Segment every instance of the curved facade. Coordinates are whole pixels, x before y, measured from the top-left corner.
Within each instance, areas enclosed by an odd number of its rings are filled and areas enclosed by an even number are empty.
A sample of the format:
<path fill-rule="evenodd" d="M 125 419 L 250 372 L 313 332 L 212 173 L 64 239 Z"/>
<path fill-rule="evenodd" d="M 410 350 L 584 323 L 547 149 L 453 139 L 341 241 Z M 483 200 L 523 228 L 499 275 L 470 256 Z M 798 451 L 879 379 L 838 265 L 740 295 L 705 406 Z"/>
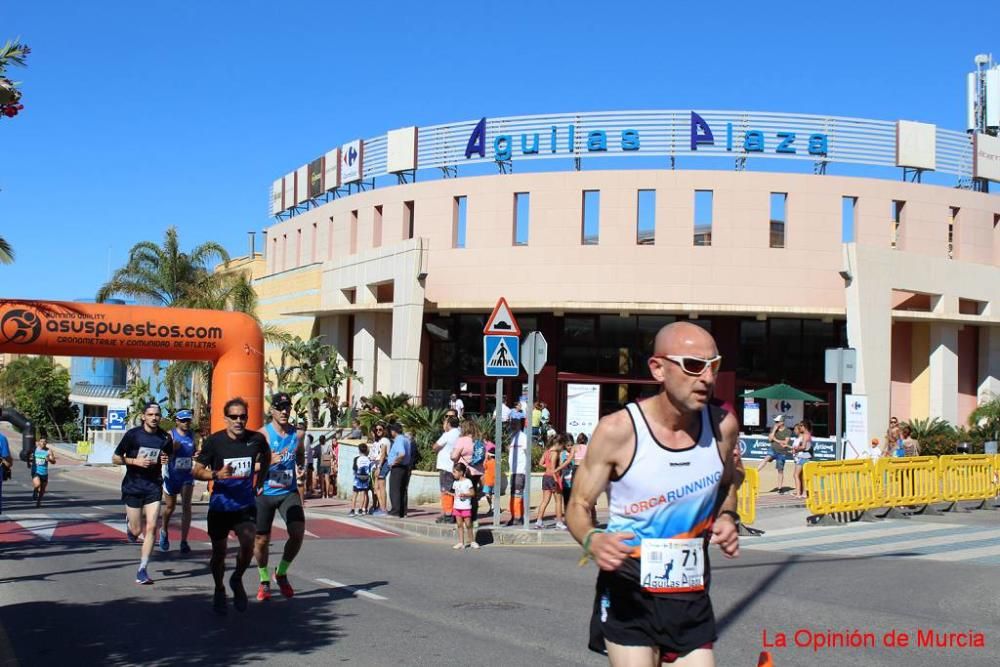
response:
<path fill-rule="evenodd" d="M 734 402 L 739 391 L 785 380 L 833 402 L 832 389 L 823 379 L 823 349 L 847 345 L 859 350 L 859 378 L 852 391 L 869 396 L 869 431 L 880 435 L 890 412 L 904 419 L 935 416 L 962 423 L 982 393 L 1000 391 L 1000 198 L 983 192 L 887 179 L 772 172 L 647 169 L 595 171 L 559 171 L 448 178 L 343 193 L 275 224 L 267 230 L 266 274 L 258 280 L 263 317 L 303 335 L 322 332 L 364 379 L 356 394 L 403 391 L 429 399 L 461 388 L 471 409 L 487 409 L 494 385 L 482 373 L 481 326 L 499 296 L 506 297 L 524 330 L 541 329 L 550 343 L 549 362 L 538 379 L 539 391 L 561 425 L 568 382 L 600 383 L 602 411 L 650 390 L 644 362 L 652 332 L 674 318 L 692 318 L 713 331 L 724 357 L 718 395 Z M 833 405 L 813 408 L 813 421 L 830 424 Z"/>

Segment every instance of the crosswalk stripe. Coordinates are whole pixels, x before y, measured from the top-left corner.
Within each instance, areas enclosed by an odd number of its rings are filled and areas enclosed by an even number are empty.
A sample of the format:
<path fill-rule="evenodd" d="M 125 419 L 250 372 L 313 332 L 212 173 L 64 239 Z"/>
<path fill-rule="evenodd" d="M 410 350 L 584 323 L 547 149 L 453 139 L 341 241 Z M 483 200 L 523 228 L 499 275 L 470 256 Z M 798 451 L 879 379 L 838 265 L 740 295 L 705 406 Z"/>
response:
<path fill-rule="evenodd" d="M 1000 530 L 991 530 L 970 532 L 966 530 L 948 531 L 948 534 L 921 537 L 913 539 L 897 541 L 890 541 L 874 544 L 854 546 L 839 546 L 829 549 L 824 549 L 824 553 L 831 553 L 860 556 L 881 553 L 888 551 L 914 550 L 918 551 L 932 547 L 943 546 L 953 547 L 960 544 L 987 542 L 1000 538 Z M 965 539 L 955 539 L 961 537 Z"/>
<path fill-rule="evenodd" d="M 948 555 L 947 561 L 961 561 L 994 556 L 1000 556 L 1000 543 L 994 544 L 996 545 L 965 549 L 959 549 Z"/>
<path fill-rule="evenodd" d="M 54 532 L 59 522 L 47 520 L 22 520 L 17 522 L 21 527 L 30 531 L 36 535 L 47 541 L 51 541 Z"/>
<path fill-rule="evenodd" d="M 812 535 L 812 529 L 808 529 L 809 536 L 805 537 L 774 540 L 770 540 L 767 535 L 760 538 L 747 539 L 742 544 L 745 548 L 752 549 L 758 546 L 780 550 L 815 545 L 827 544 L 837 540 L 847 541 L 859 533 L 850 531 L 841 531 L 816 535 Z M 911 535 L 916 533 L 929 532 L 959 528 L 963 527 L 953 524 L 944 524 L 928 523 L 920 524 L 904 520 L 898 520 L 895 525 L 879 524 L 881 530 L 877 531 L 870 530 L 864 531 L 863 537 L 876 537 L 880 538 L 898 535 Z M 799 534 L 803 534 L 801 528 Z"/>

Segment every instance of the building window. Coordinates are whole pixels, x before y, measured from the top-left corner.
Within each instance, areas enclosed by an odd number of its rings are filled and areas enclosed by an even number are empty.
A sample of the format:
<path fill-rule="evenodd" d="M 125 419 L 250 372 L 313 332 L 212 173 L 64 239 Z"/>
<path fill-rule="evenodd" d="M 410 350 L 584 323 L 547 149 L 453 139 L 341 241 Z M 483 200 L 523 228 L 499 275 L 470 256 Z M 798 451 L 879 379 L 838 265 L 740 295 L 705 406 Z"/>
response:
<path fill-rule="evenodd" d="M 514 193 L 514 210 L 513 243 L 516 246 L 527 246 L 529 237 L 530 211 L 530 193 Z"/>
<path fill-rule="evenodd" d="M 583 245 L 597 245 L 599 241 L 599 222 L 600 192 L 596 190 L 584 190 L 582 197 L 582 234 L 581 241 Z"/>
<path fill-rule="evenodd" d="M 948 243 L 947 247 L 948 251 L 948 259 L 954 259 L 954 241 L 957 228 L 960 211 L 960 207 L 950 207 L 950 213 L 948 229 Z"/>
<path fill-rule="evenodd" d="M 332 260 L 334 257 L 334 217 L 330 215 L 329 220 L 330 223 L 328 229 L 328 260 Z"/>
<path fill-rule="evenodd" d="M 899 235 L 901 226 L 903 222 L 905 205 L 905 201 L 892 200 L 892 217 L 891 242 L 891 247 L 895 249 L 900 247 L 899 243 L 900 239 Z"/>
<path fill-rule="evenodd" d="M 301 264 L 302 240 L 302 229 L 298 228 L 296 231 L 296 236 L 295 259 L 294 266 L 299 267 Z"/>
<path fill-rule="evenodd" d="M 272 242 L 273 249 L 271 254 L 272 260 L 272 269 L 274 273 L 280 271 L 280 261 L 278 239 L 275 235 Z"/>
<path fill-rule="evenodd" d="M 374 207 L 373 232 L 373 247 L 380 247 L 382 244 L 382 213 L 383 209 L 381 204 Z"/>
<path fill-rule="evenodd" d="M 318 223 L 312 223 L 312 235 L 310 253 L 310 262 L 314 264 L 317 260 L 318 227 Z"/>
<path fill-rule="evenodd" d="M 284 270 L 287 266 L 287 261 L 288 245 L 287 234 L 283 234 L 280 252 L 280 270 Z"/>
<path fill-rule="evenodd" d="M 854 242 L 856 221 L 857 197 L 847 196 L 842 196 L 842 243 L 849 243 Z"/>
<path fill-rule="evenodd" d="M 410 239 L 414 238 L 414 215 L 415 217 L 414 201 L 404 201 L 403 220 L 403 231 L 404 239 Z"/>
<path fill-rule="evenodd" d="M 350 214 L 350 227 L 349 231 L 350 235 L 350 254 L 356 254 L 358 250 L 358 210 L 352 210 Z"/>
<path fill-rule="evenodd" d="M 467 196 L 459 196 L 454 198 L 453 205 L 452 236 L 452 248 L 466 248 L 467 212 Z"/>
<path fill-rule="evenodd" d="M 712 242 L 713 197 L 713 191 L 709 190 L 695 190 L 694 215 L 694 236 L 693 241 L 695 246 L 710 246 Z"/>
<path fill-rule="evenodd" d="M 653 245 L 655 241 L 655 220 L 656 190 L 638 190 L 637 197 L 637 236 L 636 241 L 638 245 Z"/>
<path fill-rule="evenodd" d="M 786 215 L 787 193 L 770 193 L 770 248 L 784 248 L 786 243 L 785 237 L 786 229 Z"/>

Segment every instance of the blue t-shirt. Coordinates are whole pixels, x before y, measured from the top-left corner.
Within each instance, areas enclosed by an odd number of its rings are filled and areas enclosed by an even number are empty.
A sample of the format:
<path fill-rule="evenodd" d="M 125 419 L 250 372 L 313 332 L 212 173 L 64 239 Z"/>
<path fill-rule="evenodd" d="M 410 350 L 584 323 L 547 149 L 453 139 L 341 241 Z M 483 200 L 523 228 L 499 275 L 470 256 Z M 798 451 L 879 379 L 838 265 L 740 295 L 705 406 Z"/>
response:
<path fill-rule="evenodd" d="M 172 444 L 169 436 L 165 431 L 158 429 L 151 433 L 146 431 L 142 425 L 127 431 L 115 450 L 115 455 L 125 458 L 136 459 L 144 458 L 151 461 L 150 465 L 144 468 L 140 466 L 130 464 L 126 466 L 126 472 L 122 482 L 122 492 L 126 495 L 151 495 L 161 493 L 162 481 L 162 467 L 159 461 L 161 453 L 172 454 Z"/>
<path fill-rule="evenodd" d="M 190 432 L 186 435 L 182 434 L 178 429 L 172 429 L 171 434 L 173 441 L 173 450 L 166 467 L 164 477 L 176 482 L 184 482 L 193 480 L 193 459 L 195 452 L 195 445 L 193 437 Z"/>
<path fill-rule="evenodd" d="M 265 439 L 261 433 L 254 431 L 246 431 L 238 438 L 234 439 L 223 429 L 206 438 L 197 457 L 198 463 L 213 471 L 218 471 L 228 465 L 234 474 L 231 478 L 215 480 L 209 506 L 210 511 L 232 512 L 248 508 L 255 504 L 256 492 L 254 485 L 254 472 L 256 465 L 260 464 L 260 470 L 266 470 L 270 460 L 270 450 Z"/>
<path fill-rule="evenodd" d="M 409 465 L 411 460 L 409 439 L 400 433 L 394 438 L 386 460 L 391 465 Z M 402 460 L 397 464 L 396 459 L 400 454 L 404 454 Z"/>
<path fill-rule="evenodd" d="M 34 450 L 33 461 L 34 475 L 44 476 L 48 476 L 48 458 L 50 450 L 48 449 L 43 449 L 37 448 Z"/>
<path fill-rule="evenodd" d="M 265 428 L 270 450 L 270 463 L 262 493 L 267 496 L 282 496 L 297 490 L 296 467 L 297 432 L 294 426 L 288 426 L 289 431 L 283 438 L 274 427 L 273 423 L 268 423 Z"/>
<path fill-rule="evenodd" d="M 2 434 L 0 434 L 0 459 L 5 459 L 10 456 L 9 442 L 6 437 Z M 3 483 L 3 474 L 0 474 L 0 487 Z"/>

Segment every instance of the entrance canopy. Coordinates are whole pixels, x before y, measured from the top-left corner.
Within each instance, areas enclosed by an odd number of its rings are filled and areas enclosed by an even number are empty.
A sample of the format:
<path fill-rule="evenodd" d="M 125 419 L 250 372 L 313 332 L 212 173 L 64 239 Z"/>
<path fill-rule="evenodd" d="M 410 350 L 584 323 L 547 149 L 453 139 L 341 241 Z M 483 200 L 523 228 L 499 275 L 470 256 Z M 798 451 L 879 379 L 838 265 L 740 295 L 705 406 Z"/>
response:
<path fill-rule="evenodd" d="M 822 402 L 825 400 L 784 383 L 780 383 L 772 386 L 762 388 L 757 390 L 744 392 L 741 396 L 747 398 L 758 398 L 768 400 L 799 400 L 813 402 Z"/>
<path fill-rule="evenodd" d="M 248 429 L 261 428 L 263 420 L 263 338 L 259 325 L 246 314 L 222 311 L 121 305 L 0 299 L 0 352 L 27 354 L 206 361 L 213 364 L 211 405 L 211 428 L 212 432 L 224 429 L 223 405 L 230 399 L 238 396 L 247 401 L 249 414 Z"/>

